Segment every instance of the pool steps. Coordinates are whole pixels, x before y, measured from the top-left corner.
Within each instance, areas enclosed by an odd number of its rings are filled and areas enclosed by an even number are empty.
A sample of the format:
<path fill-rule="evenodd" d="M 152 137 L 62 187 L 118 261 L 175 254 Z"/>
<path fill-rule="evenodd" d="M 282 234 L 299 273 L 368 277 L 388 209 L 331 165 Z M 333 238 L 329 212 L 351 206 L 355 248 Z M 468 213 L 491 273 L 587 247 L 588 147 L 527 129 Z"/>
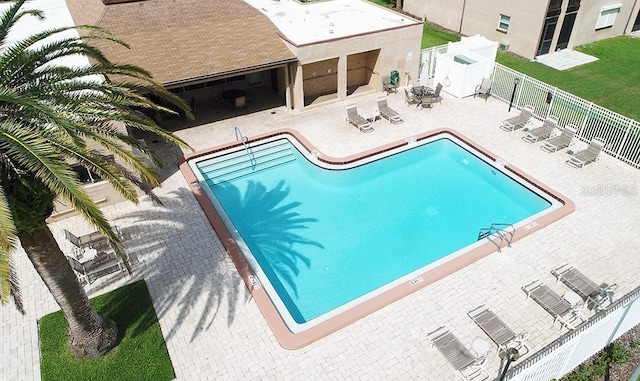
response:
<path fill-rule="evenodd" d="M 235 151 L 211 158 L 198 163 L 198 167 L 209 185 L 213 185 L 232 180 L 260 171 L 289 163 L 295 160 L 293 148 L 291 144 L 286 140 L 279 140 L 257 145 L 249 145 L 237 151 Z"/>

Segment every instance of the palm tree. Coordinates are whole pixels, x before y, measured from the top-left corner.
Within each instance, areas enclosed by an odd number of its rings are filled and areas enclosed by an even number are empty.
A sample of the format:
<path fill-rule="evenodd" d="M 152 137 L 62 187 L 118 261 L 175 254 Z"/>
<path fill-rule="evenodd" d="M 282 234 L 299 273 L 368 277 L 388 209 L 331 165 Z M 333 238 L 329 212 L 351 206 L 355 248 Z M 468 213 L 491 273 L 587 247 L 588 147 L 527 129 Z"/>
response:
<path fill-rule="evenodd" d="M 153 81 L 149 73 L 138 67 L 110 62 L 99 50 L 88 43 L 92 40 L 108 40 L 126 46 L 103 29 L 87 26 L 56 28 L 37 33 L 11 44 L 7 40 L 8 31 L 23 17 L 45 18 L 39 10 L 19 10 L 26 0 L 18 0 L 0 16 L 0 299 L 4 305 L 12 296 L 17 307 L 22 309 L 17 279 L 11 265 L 11 255 L 20 244 L 61 309 L 69 324 L 69 339 L 73 352 L 80 357 L 98 357 L 116 345 L 117 329 L 114 322 L 96 313 L 45 221 L 52 212 L 55 198 L 60 198 L 72 206 L 79 214 L 120 248 L 119 238 L 105 217 L 75 177 L 73 166 L 84 167 L 106 181 L 127 200 L 138 202 L 136 186 L 159 202 L 150 190 L 160 184 L 154 167 L 160 164 L 149 150 L 122 128 L 150 131 L 171 142 L 188 148 L 185 142 L 160 128 L 140 111 L 172 112 L 148 99 L 145 95 L 152 95 L 166 104 L 176 105 L 190 116 L 186 104 Z M 55 60 L 74 55 L 85 55 L 93 64 L 73 68 L 55 64 Z M 74 29 L 88 31 L 85 37 L 64 37 L 60 33 Z M 147 157 L 142 157 L 132 153 L 133 146 Z"/>

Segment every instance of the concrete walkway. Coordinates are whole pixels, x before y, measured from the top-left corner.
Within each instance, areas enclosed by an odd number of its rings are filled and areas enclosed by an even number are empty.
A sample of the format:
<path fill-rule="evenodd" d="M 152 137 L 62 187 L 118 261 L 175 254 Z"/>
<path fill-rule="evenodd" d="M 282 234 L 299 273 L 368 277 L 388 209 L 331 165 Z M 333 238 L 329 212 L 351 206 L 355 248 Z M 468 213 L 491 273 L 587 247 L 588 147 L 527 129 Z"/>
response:
<path fill-rule="evenodd" d="M 570 49 L 564 49 L 555 52 L 535 57 L 535 61 L 539 62 L 547 66 L 560 70 L 565 70 L 598 60 L 598 58 L 587 54 Z"/>
<path fill-rule="evenodd" d="M 468 348 L 477 337 L 492 344 L 486 365 L 491 374 L 498 376 L 501 365 L 493 343 L 465 314 L 482 303 L 488 306 L 517 332 L 529 331 L 529 343 L 534 352 L 563 333 L 550 316 L 534 302 L 526 299 L 520 287 L 538 278 L 560 293 L 568 291 L 563 284 L 556 284 L 549 270 L 567 261 L 597 282 L 618 283 L 617 295 L 623 295 L 637 286 L 639 265 L 637 212 L 640 208 L 639 171 L 608 156 L 580 170 L 566 166 L 567 153 L 548 154 L 521 140 L 521 131 L 509 133 L 498 128 L 501 120 L 518 113 L 500 101 L 468 98 L 459 100 L 448 95 L 430 111 L 405 106 L 401 94 L 389 96 L 389 105 L 404 114 L 405 124 L 391 125 L 384 121 L 375 122 L 373 133 L 363 134 L 344 122 L 346 101 L 298 112 L 278 108 L 175 132 L 198 150 L 235 140 L 234 125 L 249 136 L 281 128 L 297 129 L 324 153 L 333 156 L 344 156 L 440 127 L 452 127 L 573 200 L 578 205 L 575 213 L 515 243 L 512 248 L 495 253 L 300 350 L 288 351 L 279 346 L 186 184 L 175 165 L 180 153 L 165 149 L 166 179 L 157 193 L 165 204 L 159 207 L 144 199 L 139 205 L 122 203 L 103 209 L 109 218 L 129 236 L 128 250 L 140 259 L 134 279 L 146 279 L 178 380 L 280 379 L 285 380 L 454 380 L 454 370 L 426 338 L 427 333 L 442 325 L 449 327 Z M 37 319 L 57 308 L 22 251 L 15 254 L 28 312 L 24 318 L 11 307 L 0 308 L 2 347 L 0 371 L 6 380 L 39 380 Z M 116 273 L 86 288 L 93 297 L 134 280 Z M 56 237 L 64 227 L 80 235 L 91 230 L 81 219 L 74 217 L 50 225 Z M 351 99 L 363 114 L 375 110 L 375 93 Z M 162 143 L 150 143 L 163 150 Z"/>

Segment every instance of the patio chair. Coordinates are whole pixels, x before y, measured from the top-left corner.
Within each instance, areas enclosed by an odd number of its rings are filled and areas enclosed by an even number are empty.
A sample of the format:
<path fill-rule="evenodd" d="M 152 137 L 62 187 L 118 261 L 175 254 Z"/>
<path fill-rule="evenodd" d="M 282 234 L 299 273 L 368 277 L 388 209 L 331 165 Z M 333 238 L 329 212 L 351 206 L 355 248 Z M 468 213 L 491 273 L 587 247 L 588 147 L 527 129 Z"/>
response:
<path fill-rule="evenodd" d="M 355 126 L 359 131 L 364 132 L 370 132 L 374 130 L 371 126 L 371 122 L 370 122 L 359 114 L 358 114 L 356 106 L 353 104 L 347 106 L 346 110 L 347 112 L 347 116 L 346 118 L 347 122 Z"/>
<path fill-rule="evenodd" d="M 490 78 L 483 78 L 481 84 L 477 85 L 475 89 L 474 94 L 474 98 L 478 95 L 484 95 L 485 97 L 485 101 L 490 97 L 491 85 L 492 87 L 492 82 Z"/>
<path fill-rule="evenodd" d="M 598 160 L 601 152 L 606 143 L 602 139 L 598 138 L 593 138 L 588 147 L 581 151 L 574 153 L 566 163 L 576 168 L 582 168 L 583 166 Z"/>
<path fill-rule="evenodd" d="M 543 150 L 547 152 L 552 153 L 557 151 L 568 147 L 571 143 L 577 131 L 577 127 L 573 125 L 567 125 L 562 131 L 560 135 L 549 138 L 543 141 L 543 144 L 539 147 Z"/>
<path fill-rule="evenodd" d="M 554 318 L 553 325 L 558 321 L 561 323 L 561 328 L 566 327 L 571 330 L 575 328 L 574 322 L 578 319 L 583 319 L 576 309 L 580 306 L 575 306 L 564 297 L 559 295 L 542 282 L 536 280 L 522 287 L 522 290 L 526 293 L 527 297 L 530 297 Z"/>
<path fill-rule="evenodd" d="M 425 94 L 422 98 L 421 100 L 421 104 L 422 108 L 431 108 L 433 104 L 437 102 L 441 104 L 442 98 L 440 94 L 441 94 L 442 87 L 443 87 L 441 83 L 438 83 L 436 87 L 434 92 Z"/>
<path fill-rule="evenodd" d="M 561 281 L 570 289 L 577 294 L 586 302 L 589 309 L 602 310 L 612 303 L 614 299 L 614 293 L 618 286 L 615 284 L 609 285 L 605 283 L 598 285 L 574 267 L 568 264 L 564 264 L 557 268 L 550 271 L 555 276 L 557 281 Z"/>
<path fill-rule="evenodd" d="M 399 77 L 399 72 L 396 70 L 391 71 L 391 72 L 389 76 L 385 76 L 382 80 L 383 84 L 383 90 L 386 91 L 387 95 L 393 92 L 393 93 L 397 93 L 397 89 L 399 81 L 400 75 Z"/>
<path fill-rule="evenodd" d="M 118 271 L 127 271 L 123 263 L 114 252 L 109 253 L 100 253 L 95 259 L 84 262 L 70 256 L 66 256 L 72 268 L 81 282 L 82 285 L 88 285 L 92 283 L 98 278 L 112 273 Z"/>
<path fill-rule="evenodd" d="M 402 123 L 403 121 L 402 116 L 397 112 L 389 107 L 387 101 L 386 97 L 378 97 L 377 100 L 378 111 L 381 117 L 385 118 L 391 123 Z"/>
<path fill-rule="evenodd" d="M 89 248 L 101 249 L 105 249 L 109 247 L 109 240 L 101 233 L 96 231 L 79 237 L 76 236 L 72 233 L 65 229 L 63 229 L 63 233 L 66 240 L 71 243 L 72 247 L 73 247 L 72 251 L 79 257 L 84 249 Z M 113 228 L 118 232 L 117 228 Z"/>
<path fill-rule="evenodd" d="M 415 104 L 416 106 L 420 105 L 421 101 L 421 99 L 413 94 L 414 93 L 410 93 L 406 88 L 404 89 L 405 95 L 405 102 L 409 105 L 413 105 Z"/>
<path fill-rule="evenodd" d="M 219 95 L 214 94 L 213 96 L 215 104 L 216 107 L 220 107 L 223 106 L 229 108 L 230 106 L 228 99 L 221 97 L 217 96 Z"/>
<path fill-rule="evenodd" d="M 466 381 L 469 380 L 486 380 L 490 378 L 489 374 L 483 366 L 485 359 L 484 357 L 476 357 L 471 354 L 470 350 L 463 346 L 457 337 L 444 327 L 440 327 L 434 331 L 427 334 L 433 346 L 435 346 L 456 371 L 456 379 L 459 377 Z"/>
<path fill-rule="evenodd" d="M 534 111 L 534 107 L 527 105 L 521 110 L 520 114 L 514 117 L 509 118 L 503 121 L 501 127 L 503 130 L 511 132 L 516 130 L 522 128 L 529 123 Z"/>
<path fill-rule="evenodd" d="M 550 115 L 541 126 L 524 132 L 522 139 L 529 143 L 535 143 L 541 140 L 549 138 L 557 126 L 558 124 L 558 119 Z"/>
<path fill-rule="evenodd" d="M 514 331 L 505 324 L 495 313 L 484 306 L 485 305 L 481 305 L 472 310 L 468 311 L 468 316 L 497 344 L 497 355 L 501 350 L 505 351 L 509 348 L 514 348 L 518 350 L 525 349 L 521 355 L 528 353 L 530 350 L 526 342 L 528 335 L 526 332 L 516 335 Z"/>

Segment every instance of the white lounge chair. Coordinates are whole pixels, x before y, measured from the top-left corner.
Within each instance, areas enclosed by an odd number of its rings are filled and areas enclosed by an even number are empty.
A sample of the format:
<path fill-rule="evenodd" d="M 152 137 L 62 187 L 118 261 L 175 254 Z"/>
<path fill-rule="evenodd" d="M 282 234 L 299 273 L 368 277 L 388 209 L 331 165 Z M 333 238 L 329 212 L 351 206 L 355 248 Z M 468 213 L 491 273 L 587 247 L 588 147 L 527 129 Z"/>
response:
<path fill-rule="evenodd" d="M 526 293 L 527 297 L 530 297 L 547 312 L 554 317 L 554 323 L 558 320 L 561 324 L 561 328 L 566 327 L 569 329 L 575 329 L 575 321 L 579 319 L 583 321 L 583 317 L 578 312 L 576 308 L 581 306 L 575 306 L 564 297 L 559 295 L 542 282 L 536 280 L 522 287 L 522 290 Z"/>
<path fill-rule="evenodd" d="M 502 121 L 501 128 L 506 131 L 513 131 L 522 128 L 529 123 L 535 109 L 531 106 L 527 105 L 521 111 L 519 115 Z"/>
<path fill-rule="evenodd" d="M 558 119 L 550 115 L 541 126 L 524 132 L 522 139 L 529 143 L 535 143 L 541 140 L 549 138 L 557 126 L 558 124 Z"/>
<path fill-rule="evenodd" d="M 366 119 L 359 114 L 358 114 L 356 106 L 353 104 L 347 106 L 346 111 L 347 111 L 347 115 L 346 119 L 348 123 L 352 124 L 362 132 L 371 132 L 374 130 L 371 126 L 371 122 Z"/>
<path fill-rule="evenodd" d="M 568 147 L 571 143 L 577 131 L 577 127 L 573 125 L 567 125 L 562 131 L 560 135 L 551 137 L 543 141 L 543 144 L 539 147 L 543 150 L 547 152 L 552 153 L 557 151 Z"/>
<path fill-rule="evenodd" d="M 440 327 L 434 331 L 427 334 L 432 343 L 455 369 L 457 378 L 460 377 L 466 381 L 474 380 L 475 381 L 487 380 L 491 377 L 483 365 L 485 357 L 474 357 L 466 347 L 464 347 L 457 337 L 444 327 Z"/>
<path fill-rule="evenodd" d="M 586 302 L 588 307 L 596 310 L 600 310 L 604 309 L 614 301 L 614 293 L 617 288 L 616 284 L 609 285 L 607 284 L 598 285 L 574 267 L 568 264 L 564 264 L 550 272 L 560 281 L 561 281 L 569 288 L 578 295 Z"/>
<path fill-rule="evenodd" d="M 381 117 L 387 119 L 391 123 L 402 123 L 403 121 L 401 114 L 392 109 L 388 106 L 386 97 L 378 97 L 377 100 L 378 111 Z"/>
<path fill-rule="evenodd" d="M 496 353 L 507 350 L 507 348 L 514 348 L 518 350 L 525 349 L 520 355 L 527 354 L 530 350 L 526 342 L 529 334 L 525 332 L 516 335 L 514 331 L 510 328 L 492 311 L 482 305 L 468 312 L 468 316 L 495 342 L 498 348 Z"/>
<path fill-rule="evenodd" d="M 601 139 L 594 137 L 587 148 L 581 151 L 574 153 L 566 163 L 576 168 L 580 168 L 587 164 L 597 161 L 599 158 L 600 154 L 606 143 Z"/>

